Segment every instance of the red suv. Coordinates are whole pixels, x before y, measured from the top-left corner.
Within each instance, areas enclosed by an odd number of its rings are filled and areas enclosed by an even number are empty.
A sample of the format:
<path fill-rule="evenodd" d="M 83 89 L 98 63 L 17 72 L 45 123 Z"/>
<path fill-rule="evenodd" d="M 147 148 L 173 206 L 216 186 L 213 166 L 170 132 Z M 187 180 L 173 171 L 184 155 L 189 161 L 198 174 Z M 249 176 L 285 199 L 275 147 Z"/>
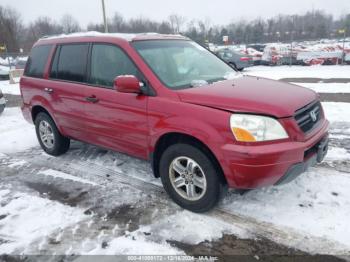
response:
<path fill-rule="evenodd" d="M 244 190 L 285 183 L 299 175 L 309 166 L 321 161 L 327 152 L 329 123 L 325 118 L 318 96 L 315 92 L 298 86 L 261 78 L 243 76 L 205 48 L 182 36 L 151 34 L 109 34 L 87 33 L 83 34 L 40 39 L 33 48 L 20 83 L 23 102 L 22 110 L 25 118 L 35 124 L 37 136 L 41 146 L 48 154 L 57 156 L 69 150 L 70 139 L 75 139 L 151 161 L 155 177 L 160 177 L 166 191 L 175 202 L 184 208 L 197 212 L 203 212 L 213 207 L 217 202 L 223 189 L 229 187 Z"/>

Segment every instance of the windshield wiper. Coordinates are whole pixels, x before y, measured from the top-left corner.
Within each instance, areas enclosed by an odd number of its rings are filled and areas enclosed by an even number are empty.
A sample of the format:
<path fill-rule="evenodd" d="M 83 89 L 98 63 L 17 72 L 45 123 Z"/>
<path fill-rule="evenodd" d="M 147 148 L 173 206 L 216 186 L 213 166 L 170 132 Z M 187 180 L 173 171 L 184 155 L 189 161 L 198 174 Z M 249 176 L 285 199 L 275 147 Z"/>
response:
<path fill-rule="evenodd" d="M 209 84 L 208 83 L 206 80 L 192 80 L 190 84 L 190 87 L 199 87 L 205 85 Z"/>
<path fill-rule="evenodd" d="M 215 82 L 226 80 L 226 79 L 222 77 L 219 77 L 217 78 L 212 79 L 206 81 L 211 84 Z"/>

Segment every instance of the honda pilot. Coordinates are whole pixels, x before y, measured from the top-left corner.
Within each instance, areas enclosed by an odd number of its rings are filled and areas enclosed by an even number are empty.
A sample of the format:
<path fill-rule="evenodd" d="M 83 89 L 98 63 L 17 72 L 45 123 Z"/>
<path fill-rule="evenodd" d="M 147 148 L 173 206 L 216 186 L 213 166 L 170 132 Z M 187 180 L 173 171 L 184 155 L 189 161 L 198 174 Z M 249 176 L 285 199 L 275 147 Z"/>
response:
<path fill-rule="evenodd" d="M 310 166 L 322 161 L 327 152 L 329 123 L 326 119 L 318 96 L 314 91 L 294 85 L 253 76 L 243 76 L 222 60 L 203 47 L 185 37 L 177 35 L 143 34 L 107 34 L 88 32 L 86 33 L 43 38 L 34 44 L 20 84 L 23 102 L 22 111 L 25 118 L 35 124 L 38 140 L 44 151 L 53 156 L 64 154 L 69 148 L 71 139 L 81 141 L 150 161 L 155 177 L 160 177 L 166 192 L 180 206 L 195 212 L 204 212 L 215 206 L 226 188 L 246 190 L 287 183 L 302 173 Z"/>

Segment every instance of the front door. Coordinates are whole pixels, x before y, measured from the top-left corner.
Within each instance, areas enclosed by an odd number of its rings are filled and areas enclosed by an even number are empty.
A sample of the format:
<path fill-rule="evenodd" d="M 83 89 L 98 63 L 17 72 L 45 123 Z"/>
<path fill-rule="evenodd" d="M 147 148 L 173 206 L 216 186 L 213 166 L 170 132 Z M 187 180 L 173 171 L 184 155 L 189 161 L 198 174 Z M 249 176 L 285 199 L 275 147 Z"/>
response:
<path fill-rule="evenodd" d="M 113 87 L 114 78 L 120 75 L 130 75 L 141 76 L 137 68 L 126 54 L 118 47 L 114 45 L 97 43 L 92 45 L 90 63 L 90 67 L 88 81 L 89 85 L 85 90 L 85 97 L 89 103 L 85 104 L 85 112 L 87 119 L 87 130 L 89 142 L 122 152 L 143 158 L 147 158 L 147 149 L 149 134 L 147 116 L 147 107 L 148 97 L 141 94 L 123 93 L 117 92 Z"/>

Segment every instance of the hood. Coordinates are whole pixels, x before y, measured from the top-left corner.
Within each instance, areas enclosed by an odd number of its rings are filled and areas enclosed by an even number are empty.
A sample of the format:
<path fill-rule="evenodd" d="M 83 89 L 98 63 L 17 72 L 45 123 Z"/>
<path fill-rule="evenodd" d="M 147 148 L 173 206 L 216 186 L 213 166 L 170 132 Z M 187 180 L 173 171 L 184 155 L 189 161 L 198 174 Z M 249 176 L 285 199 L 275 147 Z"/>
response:
<path fill-rule="evenodd" d="M 189 103 L 212 107 L 229 111 L 236 112 L 254 113 L 273 116 L 280 118 L 293 116 L 295 111 L 317 99 L 317 95 L 314 91 L 299 86 L 278 81 L 255 77 L 245 76 L 240 78 L 218 82 L 208 85 L 177 91 L 181 101 Z"/>

